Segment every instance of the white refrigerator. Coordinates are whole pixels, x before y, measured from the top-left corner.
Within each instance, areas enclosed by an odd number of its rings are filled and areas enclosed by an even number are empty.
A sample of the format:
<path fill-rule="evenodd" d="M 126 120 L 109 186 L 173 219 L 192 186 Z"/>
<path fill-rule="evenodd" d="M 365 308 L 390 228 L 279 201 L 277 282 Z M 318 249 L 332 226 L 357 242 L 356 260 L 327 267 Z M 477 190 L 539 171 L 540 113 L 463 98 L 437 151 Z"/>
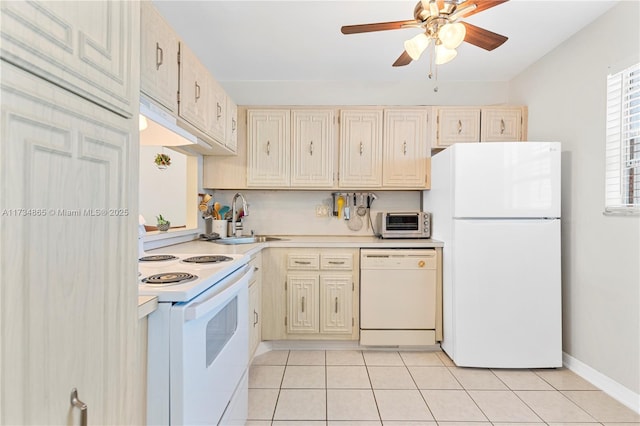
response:
<path fill-rule="evenodd" d="M 432 212 L 432 238 L 443 241 L 443 349 L 458 366 L 498 368 L 549 368 L 562 366 L 560 200 L 561 184 L 561 147 L 559 142 L 497 142 L 487 143 L 455 144 L 432 157 L 432 190 L 424 191 L 423 210 Z"/>

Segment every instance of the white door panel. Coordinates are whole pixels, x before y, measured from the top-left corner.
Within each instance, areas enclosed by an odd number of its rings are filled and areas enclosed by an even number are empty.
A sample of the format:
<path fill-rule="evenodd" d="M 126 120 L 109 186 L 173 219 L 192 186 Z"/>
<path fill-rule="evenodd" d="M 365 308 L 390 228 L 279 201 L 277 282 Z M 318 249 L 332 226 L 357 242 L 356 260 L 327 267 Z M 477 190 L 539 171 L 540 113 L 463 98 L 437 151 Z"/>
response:
<path fill-rule="evenodd" d="M 517 142 L 491 143 L 456 145 L 453 152 L 454 206 L 453 216 L 459 218 L 490 217 L 560 217 L 560 144 L 556 142 Z"/>
<path fill-rule="evenodd" d="M 454 255 L 452 292 L 454 301 L 453 308 L 454 361 L 460 366 L 511 368 L 554 367 L 561 366 L 561 293 L 560 220 L 454 220 Z"/>

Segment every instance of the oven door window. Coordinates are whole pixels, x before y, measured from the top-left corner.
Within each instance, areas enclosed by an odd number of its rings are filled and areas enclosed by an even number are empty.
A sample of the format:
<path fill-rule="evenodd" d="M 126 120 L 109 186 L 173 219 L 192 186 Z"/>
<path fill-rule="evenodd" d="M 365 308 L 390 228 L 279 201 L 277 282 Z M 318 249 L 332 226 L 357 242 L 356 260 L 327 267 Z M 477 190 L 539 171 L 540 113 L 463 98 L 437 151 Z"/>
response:
<path fill-rule="evenodd" d="M 237 313 L 238 307 L 238 298 L 236 296 L 219 312 L 207 323 L 206 330 L 206 367 L 209 367 L 214 361 L 228 342 L 232 337 L 236 331 L 238 326 L 238 317 Z"/>

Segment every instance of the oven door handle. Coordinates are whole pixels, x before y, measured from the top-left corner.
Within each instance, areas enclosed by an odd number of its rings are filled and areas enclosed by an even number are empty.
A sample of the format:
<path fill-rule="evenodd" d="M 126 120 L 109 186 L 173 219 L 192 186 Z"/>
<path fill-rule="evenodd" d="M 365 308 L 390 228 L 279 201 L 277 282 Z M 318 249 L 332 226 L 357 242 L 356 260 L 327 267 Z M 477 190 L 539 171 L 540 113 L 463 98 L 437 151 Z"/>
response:
<path fill-rule="evenodd" d="M 249 265 L 245 265 L 225 278 L 218 284 L 226 288 L 220 292 L 218 292 L 206 299 L 193 302 L 185 308 L 184 319 L 185 322 L 197 319 L 211 312 L 216 308 L 220 306 L 221 301 L 226 300 L 228 296 L 236 292 L 237 292 L 237 284 L 244 280 L 247 284 L 253 274 L 253 270 Z"/>

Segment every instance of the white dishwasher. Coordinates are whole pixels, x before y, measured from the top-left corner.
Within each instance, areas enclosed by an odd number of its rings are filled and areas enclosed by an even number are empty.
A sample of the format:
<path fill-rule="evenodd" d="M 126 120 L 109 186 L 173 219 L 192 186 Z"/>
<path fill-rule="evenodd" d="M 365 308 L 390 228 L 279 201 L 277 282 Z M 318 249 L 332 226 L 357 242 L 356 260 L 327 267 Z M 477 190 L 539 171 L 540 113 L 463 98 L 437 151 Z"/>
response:
<path fill-rule="evenodd" d="M 360 279 L 360 344 L 375 346 L 418 346 L 435 344 L 436 308 L 436 284 L 437 258 L 435 249 L 362 249 L 360 263 L 361 272 Z"/>

